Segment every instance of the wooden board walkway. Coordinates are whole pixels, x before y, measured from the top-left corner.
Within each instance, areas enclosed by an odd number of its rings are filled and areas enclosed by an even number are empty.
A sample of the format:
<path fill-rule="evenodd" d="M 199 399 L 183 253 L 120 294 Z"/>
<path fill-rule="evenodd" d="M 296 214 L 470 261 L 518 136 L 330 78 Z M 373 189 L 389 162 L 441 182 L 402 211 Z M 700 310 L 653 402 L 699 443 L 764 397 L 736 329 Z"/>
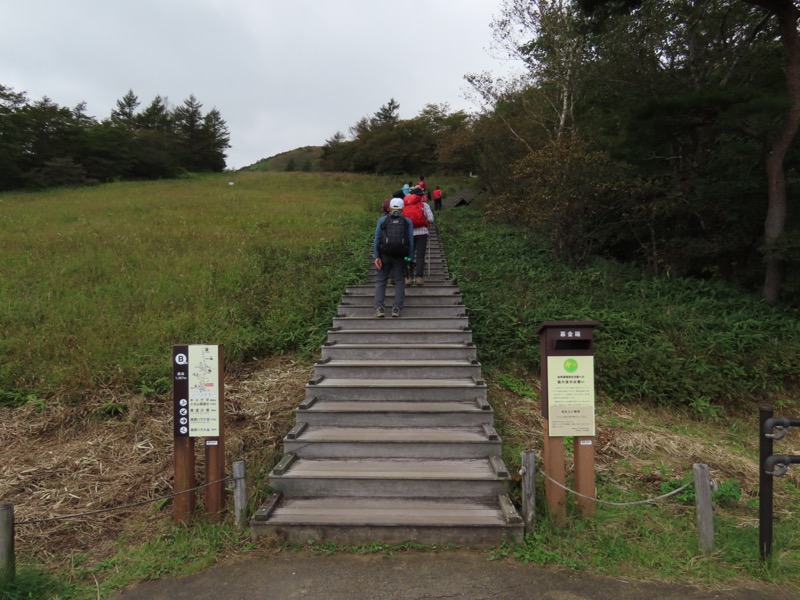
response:
<path fill-rule="evenodd" d="M 507 495 L 510 474 L 501 459 L 501 441 L 493 427 L 494 414 L 487 400 L 487 392 L 459 288 L 451 282 L 440 239 L 433 227 L 429 240 L 430 266 L 423 285 L 406 288 L 406 306 L 400 318 L 373 318 L 374 275 L 365 285 L 347 286 L 312 379 L 296 411 L 296 426 L 284 437 L 284 457 L 270 474 L 270 486 L 275 490 L 250 521 L 253 537 L 274 536 L 296 543 L 331 541 L 341 544 L 397 543 L 404 542 L 486 545 L 523 540 L 523 522 Z M 462 197 L 457 195 L 444 201 L 445 211 Z M 393 288 L 388 286 L 386 305 L 390 305 Z"/>

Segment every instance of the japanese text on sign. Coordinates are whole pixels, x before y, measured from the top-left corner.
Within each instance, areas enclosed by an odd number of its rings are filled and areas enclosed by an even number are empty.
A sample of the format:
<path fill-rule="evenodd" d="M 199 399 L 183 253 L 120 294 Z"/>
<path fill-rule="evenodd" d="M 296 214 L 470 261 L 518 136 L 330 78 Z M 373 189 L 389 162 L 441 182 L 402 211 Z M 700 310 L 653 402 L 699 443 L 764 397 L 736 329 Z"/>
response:
<path fill-rule="evenodd" d="M 547 358 L 548 386 L 548 414 L 549 432 L 551 436 L 595 436 L 594 356 L 579 356 L 571 358 L 560 356 L 551 356 Z"/>
<path fill-rule="evenodd" d="M 219 346 L 211 345 L 175 346 L 173 353 L 174 360 L 173 369 L 174 376 L 175 406 L 174 414 L 175 422 L 175 436 L 202 437 L 218 437 L 220 428 L 220 379 Z"/>

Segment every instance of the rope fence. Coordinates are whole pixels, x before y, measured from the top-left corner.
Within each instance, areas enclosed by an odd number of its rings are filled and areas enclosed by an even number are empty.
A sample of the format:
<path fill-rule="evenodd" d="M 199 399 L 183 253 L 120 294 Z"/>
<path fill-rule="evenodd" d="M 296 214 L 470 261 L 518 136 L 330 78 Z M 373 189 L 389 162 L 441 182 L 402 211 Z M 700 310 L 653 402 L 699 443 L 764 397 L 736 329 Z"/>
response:
<path fill-rule="evenodd" d="M 676 495 L 693 486 L 695 491 L 694 498 L 700 545 L 703 552 L 707 554 L 714 550 L 714 538 L 712 500 L 712 490 L 714 485 L 710 477 L 708 464 L 693 464 L 693 481 L 661 495 L 636 501 L 626 502 L 617 502 L 601 500 L 595 497 L 584 494 L 572 489 L 548 475 L 544 470 L 540 470 L 545 479 L 562 490 L 585 500 L 599 504 L 618 507 L 628 507 L 655 503 Z M 522 451 L 522 466 L 519 471 L 522 481 L 522 516 L 526 531 L 533 530 L 535 523 L 535 478 L 537 470 L 535 456 L 532 451 Z M 552 502 L 548 492 L 548 503 Z M 559 502 L 556 498 L 556 507 Z"/>
<path fill-rule="evenodd" d="M 599 504 L 621 507 L 634 506 L 654 503 L 680 493 L 693 485 L 693 483 L 687 483 L 676 489 L 662 495 L 647 499 L 630 502 L 615 502 L 602 500 L 582 494 L 560 483 L 552 478 L 543 471 L 541 471 L 543 476 L 552 483 L 564 490 L 576 496 L 593 501 Z M 520 475 L 524 475 L 525 468 L 520 469 Z"/>
<path fill-rule="evenodd" d="M 14 521 L 14 506 L 10 504 L 0 504 L 0 584 L 11 582 L 15 577 L 16 566 L 15 551 L 15 527 L 25 525 L 37 525 L 47 523 L 87 517 L 115 511 L 122 511 L 157 502 L 169 500 L 179 496 L 226 482 L 233 482 L 234 516 L 237 527 L 243 530 L 246 526 L 248 517 L 246 508 L 247 498 L 247 492 L 244 461 L 234 461 L 232 465 L 232 475 L 224 477 L 178 492 L 125 505 L 94 510 L 68 515 L 38 519 L 31 519 L 23 521 Z"/>

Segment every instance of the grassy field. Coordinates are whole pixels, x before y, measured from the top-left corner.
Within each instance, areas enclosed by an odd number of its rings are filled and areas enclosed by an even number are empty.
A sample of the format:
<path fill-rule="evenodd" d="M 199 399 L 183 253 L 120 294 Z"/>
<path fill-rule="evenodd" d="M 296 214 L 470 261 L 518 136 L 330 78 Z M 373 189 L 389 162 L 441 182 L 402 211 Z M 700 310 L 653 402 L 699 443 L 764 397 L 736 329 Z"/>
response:
<path fill-rule="evenodd" d="M 0 471 L 0 499 L 14 503 L 20 520 L 62 516 L 170 493 L 172 431 L 169 402 L 169 355 L 173 343 L 224 343 L 229 370 L 226 382 L 228 458 L 247 460 L 252 508 L 268 493 L 266 474 L 282 453 L 281 445 L 346 282 L 359 280 L 367 273 L 369 245 L 380 201 L 398 184 L 394 179 L 299 173 L 240 173 L 167 182 L 129 183 L 37 194 L 0 194 L 0 236 L 5 260 L 0 265 L 1 437 L 5 466 Z M 514 229 L 484 222 L 477 208 L 445 211 L 438 219 L 452 275 L 463 291 L 510 472 L 517 472 L 521 449 L 540 449 L 542 424 L 538 409 L 538 340 L 534 331 L 542 320 L 600 319 L 596 337 L 598 388 L 597 497 L 624 503 L 660 495 L 686 483 L 693 462 L 706 462 L 721 490 L 714 496 L 717 551 L 706 557 L 698 549 L 691 492 L 656 505 L 599 508 L 595 519 L 579 519 L 570 500 L 568 524 L 552 526 L 540 501 L 537 530 L 521 546 L 502 546 L 486 552 L 487 559 L 510 559 L 616 576 L 724 587 L 770 583 L 800 587 L 800 467 L 777 481 L 775 558 L 766 566 L 758 560 L 757 404 L 770 401 L 780 416 L 797 416 L 800 345 L 796 313 L 764 304 L 721 284 L 651 278 L 602 261 L 574 271 L 556 263 L 545 246 Z M 18 584 L 0 591 L 0 600 L 105 598 L 124 585 L 168 574 L 183 575 L 235 554 L 286 551 L 254 546 L 230 524 L 175 527 L 168 503 L 160 502 L 100 518 L 18 527 Z M 427 548 L 374 546 L 367 548 L 321 548 L 313 551 L 368 552 L 433 551 Z M 800 454 L 800 437 L 795 430 L 775 446 L 782 452 Z M 461 182 L 441 180 L 453 192 Z"/>
<path fill-rule="evenodd" d="M 5 253 L 0 267 L 0 352 L 4 358 L 0 372 L 1 401 L 15 403 L 59 397 L 81 398 L 101 390 L 166 392 L 169 347 L 176 343 L 224 343 L 230 368 L 259 356 L 316 347 L 323 332 L 313 329 L 332 315 L 343 284 L 367 270 L 364 248 L 369 245 L 369 227 L 383 198 L 390 194 L 392 182 L 380 178 L 271 173 L 241 173 L 168 182 L 124 183 L 41 194 L 5 194 L 0 197 L 0 241 Z"/>
<path fill-rule="evenodd" d="M 243 170 L 256 172 L 271 171 L 284 172 L 291 168 L 292 161 L 294 165 L 294 171 L 318 171 L 319 163 L 323 150 L 321 146 L 307 146 L 289 151 L 267 158 L 260 160 Z"/>

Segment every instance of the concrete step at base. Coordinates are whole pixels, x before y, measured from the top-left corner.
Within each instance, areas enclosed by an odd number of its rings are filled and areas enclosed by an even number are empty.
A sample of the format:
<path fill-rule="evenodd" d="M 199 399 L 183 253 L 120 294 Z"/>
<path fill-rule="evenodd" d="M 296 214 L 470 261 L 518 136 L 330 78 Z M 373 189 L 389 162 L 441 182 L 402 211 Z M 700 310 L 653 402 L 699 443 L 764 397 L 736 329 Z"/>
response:
<path fill-rule="evenodd" d="M 369 360 L 321 360 L 316 363 L 314 369 L 314 378 L 323 377 L 327 379 L 350 379 L 365 378 L 370 380 L 379 379 L 392 379 L 415 380 L 421 383 L 437 379 L 465 379 L 472 378 L 481 379 L 481 365 L 478 361 L 456 360 Z"/>
<path fill-rule="evenodd" d="M 429 344 L 467 343 L 472 342 L 472 332 L 468 328 L 438 329 L 434 331 L 427 329 L 404 328 L 398 326 L 403 324 L 401 320 L 394 320 L 398 322 L 393 325 L 391 317 L 383 319 L 388 323 L 376 323 L 376 328 L 358 330 L 354 329 L 349 330 L 335 329 L 329 330 L 327 338 L 329 342 L 335 343 L 358 344 L 410 344 L 414 343 Z"/>
<path fill-rule="evenodd" d="M 494 414 L 488 404 L 475 401 L 347 401 L 314 401 L 303 402 L 296 410 L 296 421 L 321 426 L 382 427 L 448 427 L 492 425 Z"/>
<path fill-rule="evenodd" d="M 270 486 L 288 497 L 383 497 L 410 498 L 429 497 L 446 498 L 489 497 L 508 492 L 509 472 L 498 457 L 491 461 L 487 458 L 473 459 L 428 460 L 400 459 L 352 459 L 348 460 L 295 458 L 288 454 L 269 476 Z"/>
<path fill-rule="evenodd" d="M 502 542 L 521 543 L 523 536 L 522 520 L 506 496 L 481 500 L 475 499 L 310 498 L 287 498 L 275 493 L 256 514 L 250 524 L 252 537 L 273 536 L 290 543 L 307 544 L 328 541 L 343 545 L 366 544 L 376 541 L 387 543 L 412 542 L 430 544 L 450 543 L 460 545 L 493 546 Z"/>
<path fill-rule="evenodd" d="M 499 437 L 491 427 L 336 427 L 312 426 L 299 422 L 284 439 L 284 451 L 302 458 L 379 458 L 460 459 L 500 456 L 501 450 Z"/>
<path fill-rule="evenodd" d="M 325 343 L 321 349 L 322 360 L 355 360 L 366 357 L 376 360 L 406 360 L 411 359 L 424 360 L 477 360 L 477 352 L 474 344 L 365 344 Z"/>

